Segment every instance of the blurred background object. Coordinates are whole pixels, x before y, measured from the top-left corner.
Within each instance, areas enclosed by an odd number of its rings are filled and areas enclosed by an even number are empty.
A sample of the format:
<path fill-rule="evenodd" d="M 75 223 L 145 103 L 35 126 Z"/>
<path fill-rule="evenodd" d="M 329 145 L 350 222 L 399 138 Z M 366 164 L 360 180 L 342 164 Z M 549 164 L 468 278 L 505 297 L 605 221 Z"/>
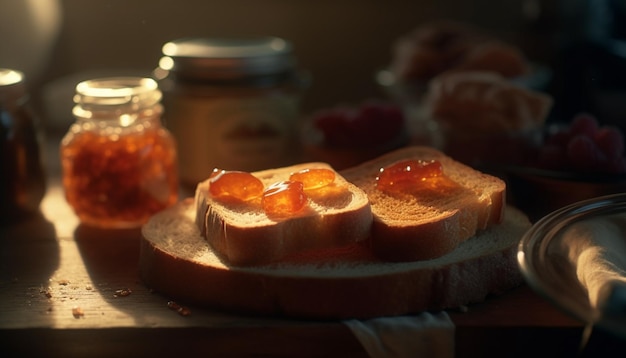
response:
<path fill-rule="evenodd" d="M 25 84 L 24 74 L 18 71 L 0 68 L 0 172 L 0 223 L 11 222 L 18 218 L 22 218 L 37 212 L 46 190 L 46 180 L 43 166 L 42 151 L 43 134 L 39 119 L 30 107 L 29 94 Z"/>
<path fill-rule="evenodd" d="M 553 64 L 555 71 L 555 77 L 552 83 L 551 91 L 555 97 L 554 117 L 560 120 L 567 120 L 580 112 L 590 112 L 601 118 L 604 123 L 616 125 L 622 129 L 626 129 L 626 56 L 626 0 L 578 0 L 570 1 L 560 0 L 558 11 L 559 25 L 555 43 L 556 52 Z"/>
<path fill-rule="evenodd" d="M 313 81 L 302 104 L 304 112 L 320 108 L 382 96 L 380 89 L 373 79 L 374 73 L 389 62 L 391 45 L 396 38 L 425 22 L 444 17 L 475 24 L 505 40 L 521 45 L 531 58 L 544 63 L 549 55 L 551 36 L 545 34 L 555 26 L 550 22 L 552 3 L 560 0 L 546 0 L 532 6 L 527 5 L 528 0 L 515 0 L 503 2 L 484 0 L 461 1 L 393 0 L 383 2 L 372 0 L 317 1 L 265 0 L 232 0 L 227 2 L 212 0 L 166 0 L 156 1 L 93 0 L 89 1 L 73 0 L 49 1 L 58 7 L 58 34 L 45 42 L 51 54 L 45 58 L 40 91 L 48 112 L 49 125 L 66 129 L 71 121 L 71 98 L 76 83 L 86 79 L 112 75 L 147 75 L 155 68 L 161 55 L 162 44 L 174 39 L 192 36 L 231 36 L 268 35 L 284 38 L 292 42 L 298 54 L 299 65 L 311 71 Z M 46 1 L 3 1 L 1 17 L 10 17 L 22 11 L 26 3 L 37 3 L 39 10 Z M 2 34 L 9 37 L 21 27 L 28 27 L 26 22 L 11 21 L 11 30 L 4 30 Z M 6 46 L 0 56 L 0 64 L 5 58 Z M 41 11 L 53 15 L 54 11 Z"/>
<path fill-rule="evenodd" d="M 52 52 L 57 44 L 57 40 L 63 19 L 62 14 L 61 2 L 57 0 L 22 0 L 18 1 L 8 0 L 0 0 L 0 67 L 14 69 L 22 72 L 33 86 L 49 76 Z"/>
<path fill-rule="evenodd" d="M 302 157 L 300 146 L 300 99 L 308 84 L 308 73 L 303 69 L 297 68 L 297 58 L 290 42 L 280 38 L 269 36 L 189 37 L 168 42 L 163 45 L 163 56 L 153 74 L 164 94 L 163 101 L 166 112 L 164 120 L 177 140 L 181 181 L 193 188 L 212 173 L 212 169 L 254 171 L 297 163 Z"/>
<path fill-rule="evenodd" d="M 292 42 L 298 54 L 299 67 L 308 69 L 312 75 L 312 82 L 302 103 L 304 113 L 348 103 L 356 104 L 364 100 L 385 95 L 374 79 L 374 74 L 389 64 L 394 41 L 419 26 L 437 19 L 449 19 L 470 24 L 503 41 L 519 47 L 531 62 L 545 65 L 553 71 L 552 81 L 547 89 L 556 99 L 551 119 L 566 121 L 580 111 L 594 112 L 599 118 L 623 127 L 625 69 L 624 52 L 626 2 L 622 0 L 519 0 L 502 1 L 482 0 L 461 1 L 457 0 L 391 0 L 383 2 L 372 0 L 346 0 L 339 2 L 304 0 L 233 0 L 226 2 L 211 0 L 136 0 L 131 2 L 122 0 L 30 0 L 22 1 L 0 0 L 0 33 L 3 45 L 0 49 L 0 66 L 22 70 L 34 84 L 33 95 L 41 100 L 49 127 L 64 131 L 71 122 L 71 99 L 75 84 L 85 79 L 114 75 L 148 76 L 158 63 L 162 44 L 177 38 L 264 35 L 281 37 Z"/>

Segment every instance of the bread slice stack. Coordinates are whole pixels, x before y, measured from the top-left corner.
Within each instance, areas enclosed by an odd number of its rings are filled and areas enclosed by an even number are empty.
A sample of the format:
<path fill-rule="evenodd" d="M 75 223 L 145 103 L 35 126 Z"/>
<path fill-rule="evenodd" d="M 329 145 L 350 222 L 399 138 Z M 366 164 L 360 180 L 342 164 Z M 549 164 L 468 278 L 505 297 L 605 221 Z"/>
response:
<path fill-rule="evenodd" d="M 316 319 L 368 318 L 450 308 L 484 300 L 490 294 L 500 293 L 523 283 L 516 262 L 517 243 L 531 224 L 523 213 L 504 205 L 504 184 L 498 179 L 481 173 L 454 161 L 435 149 L 409 146 L 339 173 L 335 185 L 343 189 L 337 199 L 325 202 L 322 195 L 302 213 L 283 220 L 266 219 L 258 210 L 247 216 L 212 201 L 206 190 L 206 183 L 199 184 L 196 195 L 156 215 L 143 227 L 140 257 L 141 277 L 145 284 L 157 291 L 187 303 L 246 313 Z M 406 158 L 438 160 L 442 165 L 444 177 L 429 188 L 408 194 L 383 192 L 374 184 L 379 169 Z M 284 177 L 285 173 L 302 168 L 296 166 L 253 173 L 267 183 Z M 303 163 L 307 168 L 315 163 Z M 240 214 L 245 220 L 236 220 Z"/>

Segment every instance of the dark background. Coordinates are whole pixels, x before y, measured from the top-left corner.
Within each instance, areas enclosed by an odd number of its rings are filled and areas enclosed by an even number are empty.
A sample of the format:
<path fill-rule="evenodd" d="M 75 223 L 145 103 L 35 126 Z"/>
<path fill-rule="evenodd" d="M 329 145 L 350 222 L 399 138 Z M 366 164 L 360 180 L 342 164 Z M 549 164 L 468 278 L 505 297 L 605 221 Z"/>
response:
<path fill-rule="evenodd" d="M 103 75 L 135 74 L 148 75 L 157 65 L 162 45 L 169 40 L 190 36 L 274 35 L 293 42 L 300 66 L 312 73 L 313 81 L 304 98 L 303 111 L 307 113 L 320 108 L 384 96 L 374 81 L 374 73 L 389 64 L 393 40 L 430 20 L 449 18 L 473 24 L 508 42 L 519 46 L 533 62 L 545 64 L 553 71 L 553 81 L 544 89 L 557 99 L 552 118 L 565 121 L 575 112 L 583 110 L 594 112 L 603 121 L 621 125 L 626 111 L 626 49 L 622 50 L 620 41 L 624 36 L 624 0 L 412 0 L 122 0 L 0 0 L 0 67 L 8 67 L 24 71 L 28 77 L 32 93 L 43 111 L 45 121 L 49 127 L 65 129 L 71 121 L 71 98 L 75 84 L 81 80 Z"/>

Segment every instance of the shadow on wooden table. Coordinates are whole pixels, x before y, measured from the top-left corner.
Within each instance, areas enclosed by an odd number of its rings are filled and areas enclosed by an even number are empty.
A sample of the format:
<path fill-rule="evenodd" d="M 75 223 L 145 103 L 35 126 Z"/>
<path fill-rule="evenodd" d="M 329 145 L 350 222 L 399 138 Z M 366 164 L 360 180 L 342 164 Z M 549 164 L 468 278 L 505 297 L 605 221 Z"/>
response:
<path fill-rule="evenodd" d="M 115 304 L 119 298 L 129 297 L 133 290 L 145 289 L 139 281 L 138 269 L 139 251 L 139 241 L 141 233 L 139 228 L 129 229 L 101 229 L 79 224 L 74 233 L 74 238 L 84 263 L 85 267 L 92 281 L 100 285 L 99 290 L 105 300 L 110 303 Z"/>
<path fill-rule="evenodd" d="M 49 321 L 53 319 L 46 313 L 53 308 L 50 300 L 49 279 L 59 267 L 60 257 L 59 248 L 54 225 L 40 213 L 33 215 L 0 227 L 0 299 L 6 312 L 0 312 L 4 324 L 20 326 L 34 322 Z"/>

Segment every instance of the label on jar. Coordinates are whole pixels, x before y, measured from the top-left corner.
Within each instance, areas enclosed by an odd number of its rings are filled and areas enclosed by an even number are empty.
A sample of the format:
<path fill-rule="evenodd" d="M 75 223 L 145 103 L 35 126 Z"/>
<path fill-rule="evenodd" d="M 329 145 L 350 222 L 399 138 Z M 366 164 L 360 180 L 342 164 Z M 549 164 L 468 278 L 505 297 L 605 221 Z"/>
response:
<path fill-rule="evenodd" d="M 206 179 L 214 168 L 231 170 L 254 171 L 288 165 L 296 161 L 300 153 L 298 133 L 298 109 L 297 96 L 288 96 L 283 94 L 279 96 L 260 96 L 229 98 L 213 97 L 179 97 L 165 104 L 166 125 L 177 139 L 181 181 L 190 185 Z"/>

